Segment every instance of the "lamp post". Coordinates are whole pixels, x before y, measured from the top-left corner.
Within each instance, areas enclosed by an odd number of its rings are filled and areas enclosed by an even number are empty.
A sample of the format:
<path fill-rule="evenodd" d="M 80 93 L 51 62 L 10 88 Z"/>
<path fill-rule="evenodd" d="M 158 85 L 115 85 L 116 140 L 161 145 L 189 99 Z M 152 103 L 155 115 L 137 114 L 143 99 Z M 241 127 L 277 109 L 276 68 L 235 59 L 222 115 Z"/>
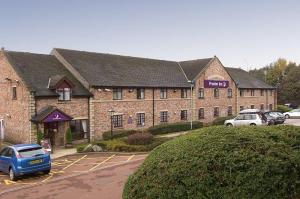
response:
<path fill-rule="evenodd" d="M 188 83 L 190 83 L 190 108 L 191 112 L 190 121 L 190 128 L 192 131 L 193 127 L 193 94 L 192 89 L 193 91 L 193 86 L 194 82 L 192 80 L 188 80 Z"/>
<path fill-rule="evenodd" d="M 112 109 L 108 110 L 108 111 L 110 115 L 111 123 L 111 140 L 113 136 L 113 116 L 115 112 L 115 110 L 113 109 Z"/>

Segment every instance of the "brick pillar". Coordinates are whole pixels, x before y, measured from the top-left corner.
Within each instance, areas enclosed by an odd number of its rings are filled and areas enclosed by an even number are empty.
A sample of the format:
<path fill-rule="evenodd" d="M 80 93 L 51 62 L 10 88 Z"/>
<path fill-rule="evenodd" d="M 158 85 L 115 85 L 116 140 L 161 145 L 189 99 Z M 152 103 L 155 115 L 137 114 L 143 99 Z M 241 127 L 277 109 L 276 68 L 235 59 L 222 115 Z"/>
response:
<path fill-rule="evenodd" d="M 36 112 L 36 104 L 35 99 L 34 92 L 30 92 L 29 100 L 29 104 L 30 118 L 33 116 L 35 116 Z M 34 122 L 30 122 L 30 143 L 37 143 L 37 124 L 33 123 Z"/>
<path fill-rule="evenodd" d="M 95 136 L 94 121 L 94 100 L 91 96 L 89 99 L 89 131 L 90 139 L 89 141 L 91 142 L 95 140 Z"/>

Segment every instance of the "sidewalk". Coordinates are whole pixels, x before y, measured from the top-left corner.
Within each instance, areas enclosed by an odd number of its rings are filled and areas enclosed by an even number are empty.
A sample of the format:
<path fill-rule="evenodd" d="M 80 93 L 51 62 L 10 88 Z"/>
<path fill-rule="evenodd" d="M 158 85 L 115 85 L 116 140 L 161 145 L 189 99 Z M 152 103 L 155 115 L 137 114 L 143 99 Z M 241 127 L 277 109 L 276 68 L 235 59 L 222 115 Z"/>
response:
<path fill-rule="evenodd" d="M 51 154 L 51 158 L 54 159 L 68 155 L 71 155 L 77 153 L 76 148 L 64 149 L 66 148 L 55 148 L 54 152 L 55 153 Z"/>
<path fill-rule="evenodd" d="M 171 133 L 160 135 L 155 136 L 155 137 L 160 138 L 166 137 L 167 138 L 177 137 L 178 136 L 187 134 L 189 131 L 183 131 L 181 132 Z"/>

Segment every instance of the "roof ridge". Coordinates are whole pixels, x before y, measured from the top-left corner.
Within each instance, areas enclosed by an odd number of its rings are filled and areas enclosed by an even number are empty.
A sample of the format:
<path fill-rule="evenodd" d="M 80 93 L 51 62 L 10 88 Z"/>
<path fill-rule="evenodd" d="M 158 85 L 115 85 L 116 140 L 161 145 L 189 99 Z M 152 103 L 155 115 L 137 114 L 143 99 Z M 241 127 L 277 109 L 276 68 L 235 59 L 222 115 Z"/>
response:
<path fill-rule="evenodd" d="M 29 52 L 19 51 L 5 50 L 3 51 L 6 53 L 15 53 L 24 54 L 39 55 L 50 56 L 54 57 L 54 56 L 50 54 L 38 53 Z"/>

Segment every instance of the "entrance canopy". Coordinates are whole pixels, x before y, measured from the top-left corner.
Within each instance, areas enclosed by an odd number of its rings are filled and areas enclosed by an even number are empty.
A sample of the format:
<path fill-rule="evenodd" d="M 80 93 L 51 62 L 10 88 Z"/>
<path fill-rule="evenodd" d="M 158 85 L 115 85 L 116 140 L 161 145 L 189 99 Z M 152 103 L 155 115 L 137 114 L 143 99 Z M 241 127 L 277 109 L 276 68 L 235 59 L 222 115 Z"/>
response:
<path fill-rule="evenodd" d="M 31 121 L 33 122 L 42 123 L 47 123 L 56 122 L 69 121 L 73 119 L 73 118 L 68 115 L 56 107 L 52 106 L 47 106 L 42 109 L 33 117 L 32 117 Z"/>

